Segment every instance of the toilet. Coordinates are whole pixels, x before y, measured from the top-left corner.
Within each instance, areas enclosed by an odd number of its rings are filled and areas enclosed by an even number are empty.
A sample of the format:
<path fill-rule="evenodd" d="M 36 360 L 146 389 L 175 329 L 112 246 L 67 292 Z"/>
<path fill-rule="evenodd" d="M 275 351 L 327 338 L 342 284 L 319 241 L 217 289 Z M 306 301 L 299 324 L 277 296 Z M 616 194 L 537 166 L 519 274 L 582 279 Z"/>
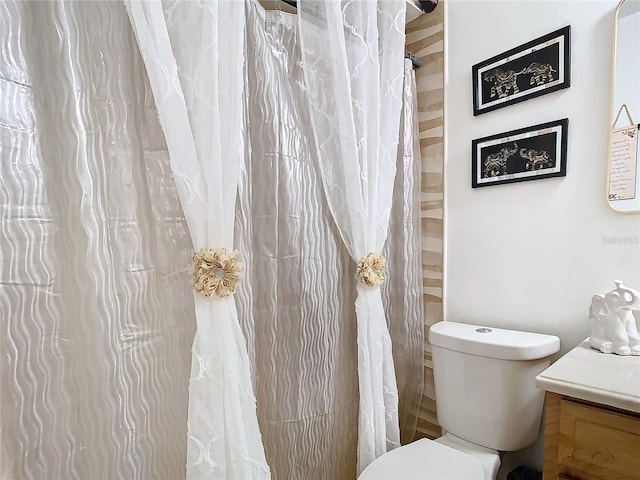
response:
<path fill-rule="evenodd" d="M 495 480 L 500 463 L 500 452 L 520 450 L 535 442 L 538 435 L 545 393 L 535 387 L 534 378 L 550 364 L 550 356 L 559 351 L 560 341 L 556 336 L 473 325 L 446 321 L 437 323 L 430 328 L 429 335 L 432 351 L 438 421 L 446 433 L 436 440 L 422 439 L 388 452 L 369 464 L 359 476 L 358 480 L 398 480 L 402 479 L 461 480 Z"/>

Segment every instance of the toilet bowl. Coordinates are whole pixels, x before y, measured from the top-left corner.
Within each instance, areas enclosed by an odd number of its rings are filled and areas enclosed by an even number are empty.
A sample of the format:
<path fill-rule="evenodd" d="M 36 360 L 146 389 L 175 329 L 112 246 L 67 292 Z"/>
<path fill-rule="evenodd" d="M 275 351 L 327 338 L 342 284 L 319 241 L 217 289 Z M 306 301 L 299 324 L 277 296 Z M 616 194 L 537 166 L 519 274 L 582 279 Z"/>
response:
<path fill-rule="evenodd" d="M 559 350 L 560 342 L 556 336 L 452 322 L 440 322 L 430 327 L 429 338 L 432 348 L 435 389 L 439 423 L 447 433 L 436 440 L 422 439 L 393 450 L 376 459 L 363 470 L 357 480 L 399 480 L 403 479 L 460 480 L 495 480 L 500 463 L 500 452 L 520 450 L 532 444 L 538 436 L 544 398 L 543 392 L 535 388 L 534 378 L 550 365 L 550 356 Z"/>
<path fill-rule="evenodd" d="M 480 461 L 484 475 L 482 478 L 488 480 L 495 479 L 501 463 L 500 455 L 498 451 L 493 449 L 474 444 L 457 437 L 452 434 L 448 433 L 433 442 L 445 445 L 462 453 L 476 458 Z"/>
<path fill-rule="evenodd" d="M 467 442 L 449 433 L 435 440 L 421 439 L 397 449 L 391 451 L 370 464 L 359 476 L 357 480 L 414 480 L 418 479 L 431 480 L 482 480 L 495 478 L 500 464 L 500 459 L 498 451 L 487 448 Z"/>

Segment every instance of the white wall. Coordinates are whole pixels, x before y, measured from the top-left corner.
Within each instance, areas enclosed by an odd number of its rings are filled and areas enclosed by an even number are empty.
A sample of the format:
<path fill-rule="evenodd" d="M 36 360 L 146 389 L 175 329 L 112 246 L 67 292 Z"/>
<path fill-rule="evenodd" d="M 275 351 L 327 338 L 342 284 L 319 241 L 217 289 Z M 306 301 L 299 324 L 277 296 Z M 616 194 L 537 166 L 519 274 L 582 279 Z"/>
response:
<path fill-rule="evenodd" d="M 562 354 L 574 347 L 589 334 L 587 318 L 591 296 L 614 287 L 613 279 L 623 279 L 628 285 L 640 288 L 640 214 L 623 215 L 610 210 L 605 201 L 613 15 L 617 1 L 522 1 L 446 0 L 445 28 L 445 314 L 447 320 L 555 334 L 561 338 Z M 571 88 L 473 117 L 471 69 L 473 64 L 569 24 L 571 28 Z M 471 189 L 471 140 L 564 117 L 569 117 L 567 177 Z M 541 441 L 521 455 L 520 461 L 541 467 Z"/>

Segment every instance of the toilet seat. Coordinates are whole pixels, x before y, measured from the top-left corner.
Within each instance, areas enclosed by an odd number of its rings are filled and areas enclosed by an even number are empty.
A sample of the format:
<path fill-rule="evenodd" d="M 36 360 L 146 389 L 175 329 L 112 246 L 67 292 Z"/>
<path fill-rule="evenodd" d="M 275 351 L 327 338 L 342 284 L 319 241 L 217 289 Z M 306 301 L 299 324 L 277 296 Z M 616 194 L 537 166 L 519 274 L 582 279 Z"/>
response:
<path fill-rule="evenodd" d="M 359 476 L 357 480 L 484 480 L 485 476 L 482 463 L 478 458 L 437 442 L 426 439 L 421 439 L 414 442 L 388 452 L 372 462 Z"/>

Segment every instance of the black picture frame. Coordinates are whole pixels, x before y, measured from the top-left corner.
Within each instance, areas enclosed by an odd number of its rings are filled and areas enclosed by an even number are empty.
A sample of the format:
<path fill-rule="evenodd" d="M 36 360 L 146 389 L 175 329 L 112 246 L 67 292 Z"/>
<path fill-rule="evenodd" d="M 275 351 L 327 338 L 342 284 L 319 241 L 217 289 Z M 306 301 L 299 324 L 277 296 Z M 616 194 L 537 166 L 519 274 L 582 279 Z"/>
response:
<path fill-rule="evenodd" d="M 544 123 L 478 139 L 472 141 L 472 188 L 548 178 L 566 176 L 568 119 L 565 119 Z"/>
<path fill-rule="evenodd" d="M 570 87 L 570 25 L 567 26 L 488 59 L 472 67 L 473 91 L 473 108 L 475 116 L 562 89 Z"/>

